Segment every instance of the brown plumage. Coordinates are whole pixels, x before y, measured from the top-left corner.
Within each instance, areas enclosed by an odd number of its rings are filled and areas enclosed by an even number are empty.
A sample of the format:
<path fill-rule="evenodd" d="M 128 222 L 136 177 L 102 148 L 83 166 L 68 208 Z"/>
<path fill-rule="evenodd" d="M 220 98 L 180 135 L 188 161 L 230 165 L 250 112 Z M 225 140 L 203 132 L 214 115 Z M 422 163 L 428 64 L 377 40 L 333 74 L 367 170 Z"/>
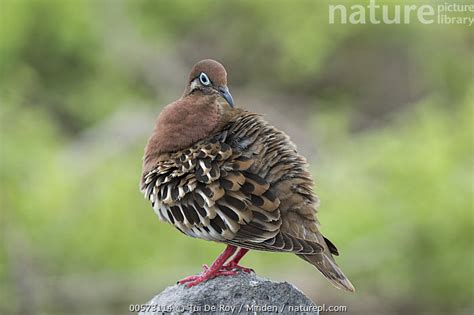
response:
<path fill-rule="evenodd" d="M 238 265 L 240 258 L 250 249 L 293 253 L 317 267 L 335 287 L 354 292 L 354 288 L 336 264 L 332 255 L 338 255 L 336 247 L 320 233 L 315 213 L 318 201 L 312 190 L 313 183 L 307 168 L 306 160 L 298 154 L 294 145 L 285 134 L 267 123 L 261 116 L 233 106 L 233 101 L 227 88 L 227 75 L 223 66 L 214 60 L 203 60 L 193 67 L 183 96 L 163 109 L 159 116 L 153 133 L 145 149 L 141 187 L 160 219 L 173 225 L 185 235 L 230 245 L 214 264 L 200 275 L 186 278 L 183 283 L 194 285 L 220 274 L 232 274 L 234 268 L 248 270 Z M 242 248 L 229 263 L 224 264 L 234 253 L 237 247 Z"/>

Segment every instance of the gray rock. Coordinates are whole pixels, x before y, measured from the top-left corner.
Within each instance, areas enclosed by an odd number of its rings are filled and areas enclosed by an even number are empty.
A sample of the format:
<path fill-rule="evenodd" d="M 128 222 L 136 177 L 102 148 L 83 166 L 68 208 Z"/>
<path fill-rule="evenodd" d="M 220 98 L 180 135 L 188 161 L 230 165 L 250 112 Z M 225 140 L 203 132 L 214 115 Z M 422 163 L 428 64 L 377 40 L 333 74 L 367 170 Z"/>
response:
<path fill-rule="evenodd" d="M 273 314 L 277 313 L 290 314 L 319 314 L 317 307 L 313 302 L 294 286 L 286 282 L 276 282 L 258 277 L 253 273 L 249 274 L 241 272 L 233 276 L 221 276 L 187 289 L 184 285 L 176 285 L 169 287 L 149 301 L 139 314 L 143 315 L 168 314 L 229 314 L 233 313 L 262 314 Z"/>

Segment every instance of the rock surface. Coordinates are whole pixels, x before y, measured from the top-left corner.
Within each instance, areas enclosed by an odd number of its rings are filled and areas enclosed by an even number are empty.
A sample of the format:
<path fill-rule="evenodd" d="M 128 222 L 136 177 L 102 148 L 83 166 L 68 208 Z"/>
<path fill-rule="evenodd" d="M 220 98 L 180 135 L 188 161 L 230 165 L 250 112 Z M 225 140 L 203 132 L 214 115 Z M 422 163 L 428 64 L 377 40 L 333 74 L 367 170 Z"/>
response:
<path fill-rule="evenodd" d="M 182 285 L 175 285 L 167 288 L 148 302 L 142 309 L 141 315 L 162 314 L 199 314 L 203 313 L 214 314 L 248 313 L 269 314 L 279 313 L 288 314 L 319 314 L 317 307 L 313 302 L 294 286 L 286 282 L 276 282 L 258 277 L 254 274 L 240 273 L 234 276 L 221 276 L 187 289 Z"/>

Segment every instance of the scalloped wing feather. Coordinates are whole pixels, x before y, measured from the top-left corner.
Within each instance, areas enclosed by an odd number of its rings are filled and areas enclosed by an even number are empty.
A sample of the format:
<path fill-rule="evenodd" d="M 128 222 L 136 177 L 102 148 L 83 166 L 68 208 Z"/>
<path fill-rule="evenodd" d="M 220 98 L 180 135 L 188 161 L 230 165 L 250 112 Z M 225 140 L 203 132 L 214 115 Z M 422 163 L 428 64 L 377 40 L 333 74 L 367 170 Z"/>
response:
<path fill-rule="evenodd" d="M 173 225 L 186 235 L 214 241 L 224 242 L 247 248 L 270 251 L 283 251 L 309 255 L 322 252 L 325 248 L 318 238 L 317 222 L 314 214 L 317 201 L 311 190 L 312 182 L 306 168 L 306 161 L 297 154 L 293 144 L 289 140 L 287 136 L 267 124 L 258 115 L 239 110 L 236 115 L 221 131 L 195 144 L 191 147 L 174 153 L 166 153 L 166 157 L 159 159 L 154 169 L 143 176 L 142 190 L 151 203 L 159 218 Z"/>

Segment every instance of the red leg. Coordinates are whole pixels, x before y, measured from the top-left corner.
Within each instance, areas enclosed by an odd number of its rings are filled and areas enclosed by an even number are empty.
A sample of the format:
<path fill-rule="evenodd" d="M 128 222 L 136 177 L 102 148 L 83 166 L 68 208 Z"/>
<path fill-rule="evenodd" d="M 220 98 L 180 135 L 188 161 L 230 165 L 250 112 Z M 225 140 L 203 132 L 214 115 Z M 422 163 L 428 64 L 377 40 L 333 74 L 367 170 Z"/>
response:
<path fill-rule="evenodd" d="M 249 250 L 241 247 L 232 260 L 227 263 L 228 264 L 223 265 L 221 269 L 226 270 L 240 270 L 247 273 L 253 272 L 253 270 L 239 265 L 238 263 Z M 205 271 L 210 268 L 206 265 L 203 265 L 203 270 Z"/>
<path fill-rule="evenodd" d="M 186 287 L 191 287 L 220 275 L 233 275 L 236 273 L 235 271 L 223 269 L 222 267 L 227 260 L 234 254 L 237 249 L 236 246 L 228 245 L 222 254 L 221 253 L 209 268 L 205 268 L 205 270 L 202 274 L 198 275 L 190 276 L 178 282 L 180 284 L 186 283 Z"/>
<path fill-rule="evenodd" d="M 234 257 L 230 262 L 231 263 L 235 263 L 233 264 L 238 265 L 239 262 L 249 250 L 249 249 L 244 248 L 240 248 L 236 255 Z"/>
<path fill-rule="evenodd" d="M 236 270 L 234 269 L 240 270 L 244 272 L 249 273 L 253 271 L 253 270 L 239 265 L 238 263 L 249 250 L 241 247 L 232 260 L 222 267 L 227 270 Z"/>

